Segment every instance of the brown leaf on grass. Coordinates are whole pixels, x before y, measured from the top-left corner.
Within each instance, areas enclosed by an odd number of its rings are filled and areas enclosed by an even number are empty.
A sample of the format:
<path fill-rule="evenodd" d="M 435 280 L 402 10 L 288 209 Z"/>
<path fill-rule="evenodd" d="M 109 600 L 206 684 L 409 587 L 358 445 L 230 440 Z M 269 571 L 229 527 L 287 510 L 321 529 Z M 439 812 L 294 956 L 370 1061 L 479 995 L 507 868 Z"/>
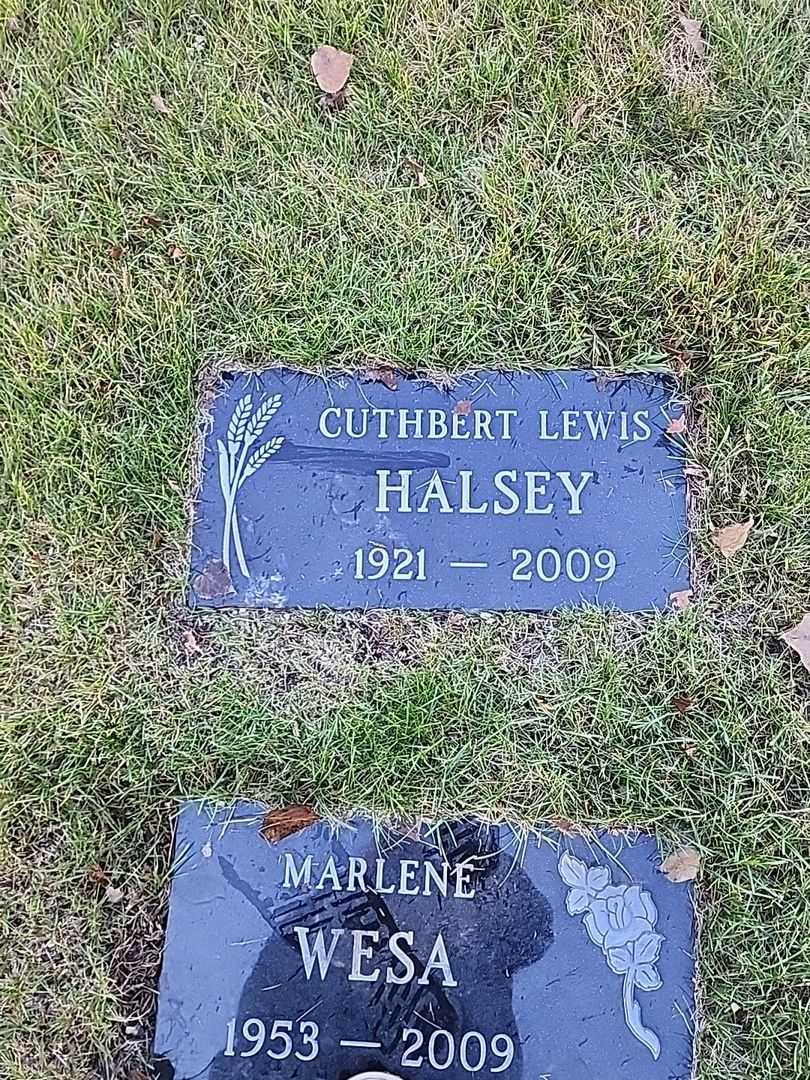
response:
<path fill-rule="evenodd" d="M 427 178 L 423 167 L 419 162 L 414 159 L 407 157 L 403 159 L 403 165 L 412 175 L 418 187 L 423 187 L 427 185 Z"/>
<path fill-rule="evenodd" d="M 786 644 L 797 653 L 803 666 L 810 672 L 810 613 L 804 615 L 797 625 L 779 635 Z"/>
<path fill-rule="evenodd" d="M 222 560 L 214 558 L 208 560 L 203 569 L 195 578 L 192 584 L 193 590 L 200 599 L 214 599 L 229 595 L 236 591 L 234 587 L 229 573 Z"/>
<path fill-rule="evenodd" d="M 471 400 L 467 399 L 463 399 L 456 402 L 453 408 L 453 412 L 460 415 L 467 415 L 471 412 L 473 404 Z"/>
<path fill-rule="evenodd" d="M 694 592 L 690 589 L 676 591 L 671 593 L 669 597 L 673 610 L 678 611 L 684 610 L 690 606 L 693 593 Z"/>
<path fill-rule="evenodd" d="M 109 884 L 108 884 L 105 890 L 104 896 L 106 901 L 111 904 L 118 904 L 124 899 L 124 891 Z"/>
<path fill-rule="evenodd" d="M 151 103 L 155 111 L 163 115 L 170 116 L 172 115 L 172 111 L 161 94 L 160 93 L 156 93 L 151 96 Z"/>
<path fill-rule="evenodd" d="M 141 219 L 141 224 L 146 227 L 154 229 L 158 229 L 163 225 L 164 221 L 163 217 L 157 214 L 151 213 L 145 213 Z"/>
<path fill-rule="evenodd" d="M 672 883 L 684 883 L 695 879 L 699 873 L 701 862 L 700 854 L 694 848 L 685 847 L 675 851 L 664 860 L 659 869 Z"/>
<path fill-rule="evenodd" d="M 673 697 L 671 703 L 676 712 L 683 715 L 694 707 L 694 700 L 687 695 L 680 694 Z"/>
<path fill-rule="evenodd" d="M 706 43 L 702 35 L 702 26 L 700 21 L 691 18 L 683 14 L 679 14 L 679 18 L 683 31 L 686 42 L 698 57 L 704 57 L 706 50 Z"/>
<path fill-rule="evenodd" d="M 167 250 L 168 257 L 173 261 L 179 261 L 185 258 L 185 252 L 179 245 L 171 244 Z"/>
<path fill-rule="evenodd" d="M 571 125 L 575 130 L 578 129 L 587 111 L 590 107 L 590 102 L 582 102 L 575 109 L 571 117 Z"/>
<path fill-rule="evenodd" d="M 397 389 L 397 381 L 396 374 L 393 369 L 384 367 L 368 368 L 363 375 L 364 381 L 373 382 L 382 382 L 388 389 L 393 391 Z"/>
<path fill-rule="evenodd" d="M 674 417 L 670 419 L 665 429 L 665 433 L 671 435 L 683 434 L 686 430 L 687 423 L 685 413 L 678 417 Z"/>
<path fill-rule="evenodd" d="M 182 640 L 185 653 L 188 658 L 194 655 L 201 654 L 203 650 L 193 629 L 189 627 L 182 632 Z"/>
<path fill-rule="evenodd" d="M 123 248 L 119 245 L 113 245 L 108 249 L 107 253 L 108 257 L 115 261 L 117 261 L 122 257 L 123 253 Z"/>
<path fill-rule="evenodd" d="M 102 867 L 98 864 L 94 864 L 87 872 L 89 880 L 94 884 L 100 885 L 108 883 L 108 876 Z"/>
<path fill-rule="evenodd" d="M 726 558 L 731 557 L 741 550 L 747 540 L 754 522 L 753 515 L 747 521 L 732 524 L 715 530 L 712 538 L 715 545 Z"/>
<path fill-rule="evenodd" d="M 270 810 L 265 815 L 260 830 L 260 835 L 268 842 L 275 843 L 305 828 L 319 820 L 319 816 L 309 807 L 297 804 L 293 804 L 286 807 Z"/>
<path fill-rule="evenodd" d="M 348 53 L 329 45 L 321 45 L 312 55 L 310 59 L 311 68 L 320 89 L 328 94 L 335 95 L 342 90 L 348 79 L 354 58 L 352 54 Z"/>

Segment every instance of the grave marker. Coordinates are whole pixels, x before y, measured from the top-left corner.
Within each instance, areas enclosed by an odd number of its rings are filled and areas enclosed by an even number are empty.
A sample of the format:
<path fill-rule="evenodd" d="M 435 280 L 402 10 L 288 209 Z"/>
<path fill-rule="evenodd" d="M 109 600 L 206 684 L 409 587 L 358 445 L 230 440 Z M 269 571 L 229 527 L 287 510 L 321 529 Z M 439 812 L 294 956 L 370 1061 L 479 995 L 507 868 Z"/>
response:
<path fill-rule="evenodd" d="M 259 374 L 227 374 L 213 404 L 194 516 L 190 603 L 196 606 L 475 609 L 549 609 L 585 601 L 632 611 L 666 607 L 670 593 L 689 588 L 684 467 L 679 443 L 664 431 L 682 413 L 669 380 L 649 375 L 605 381 L 585 371 L 547 372 L 541 375 L 483 372 L 461 379 L 450 392 L 418 379 L 368 381 L 348 376 L 326 379 L 274 368 Z"/>
<path fill-rule="evenodd" d="M 198 804 L 188 803 L 180 816 L 154 1047 L 161 1075 L 173 1080 L 292 1077 L 302 1080 L 345 1080 L 357 1073 L 378 1069 L 402 1077 L 455 1080 L 502 1075 L 505 1080 L 685 1080 L 692 1075 L 694 938 L 691 886 L 671 884 L 658 870 L 659 853 L 654 839 L 639 833 L 604 833 L 586 838 L 551 831 L 525 836 L 507 826 L 464 821 L 438 827 L 373 831 L 368 821 L 358 818 L 336 832 L 321 821 L 273 844 L 260 837 L 261 808 L 245 802 L 213 819 Z"/>

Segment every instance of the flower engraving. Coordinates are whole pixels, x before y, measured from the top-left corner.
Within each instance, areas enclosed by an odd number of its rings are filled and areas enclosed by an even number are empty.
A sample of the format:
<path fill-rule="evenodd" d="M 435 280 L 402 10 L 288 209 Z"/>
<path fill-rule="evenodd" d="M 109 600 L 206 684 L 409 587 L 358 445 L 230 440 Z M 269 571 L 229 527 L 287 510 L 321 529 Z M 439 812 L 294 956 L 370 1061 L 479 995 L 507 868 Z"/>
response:
<path fill-rule="evenodd" d="M 252 412 L 252 395 L 248 392 L 237 402 L 228 425 L 225 442 L 217 438 L 219 474 L 220 485 L 225 507 L 222 544 L 222 561 L 230 575 L 232 544 L 242 575 L 250 577 L 244 554 L 236 508 L 236 496 L 245 481 L 279 450 L 284 440 L 282 436 L 272 437 L 250 452 L 264 432 L 266 425 L 281 406 L 281 395 L 273 395 L 262 401 L 256 410 Z"/>
<path fill-rule="evenodd" d="M 611 971 L 623 977 L 623 1004 L 626 1023 L 633 1035 L 649 1049 L 654 1059 L 658 1059 L 661 1048 L 658 1035 L 643 1025 L 640 1006 L 635 998 L 635 990 L 655 991 L 663 984 L 655 965 L 659 957 L 663 936 L 654 931 L 659 916 L 651 895 L 638 885 L 617 886 L 612 884 L 609 869 L 601 866 L 592 867 L 568 853 L 564 853 L 559 860 L 558 868 L 561 879 L 569 888 L 566 898 L 566 909 L 571 916 L 584 915 L 583 923 L 591 941 L 601 949 Z"/>

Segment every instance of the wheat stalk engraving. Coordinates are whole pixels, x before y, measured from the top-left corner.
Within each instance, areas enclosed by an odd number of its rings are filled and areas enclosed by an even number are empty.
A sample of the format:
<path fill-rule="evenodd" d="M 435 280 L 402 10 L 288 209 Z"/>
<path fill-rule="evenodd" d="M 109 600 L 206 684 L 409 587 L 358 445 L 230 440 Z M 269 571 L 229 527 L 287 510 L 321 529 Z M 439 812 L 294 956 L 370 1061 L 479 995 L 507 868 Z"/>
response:
<path fill-rule="evenodd" d="M 277 394 L 267 397 L 252 413 L 252 396 L 246 393 L 236 404 L 227 427 L 226 442 L 217 438 L 219 478 L 225 508 L 222 544 L 222 562 L 231 574 L 231 546 L 233 545 L 240 571 L 246 577 L 250 576 L 243 549 L 236 506 L 236 495 L 246 480 L 279 450 L 284 441 L 282 436 L 271 437 L 251 453 L 251 449 L 262 435 L 268 423 L 281 406 L 281 397 Z"/>

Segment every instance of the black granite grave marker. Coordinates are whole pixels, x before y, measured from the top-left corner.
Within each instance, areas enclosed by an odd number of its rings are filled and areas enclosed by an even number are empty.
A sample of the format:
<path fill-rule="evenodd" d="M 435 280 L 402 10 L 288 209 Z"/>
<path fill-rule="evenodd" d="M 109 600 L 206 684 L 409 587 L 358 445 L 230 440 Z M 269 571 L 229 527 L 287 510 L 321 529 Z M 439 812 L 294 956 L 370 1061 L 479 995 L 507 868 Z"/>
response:
<path fill-rule="evenodd" d="M 523 837 L 507 826 L 468 821 L 420 829 L 376 832 L 361 818 L 336 831 L 319 822 L 273 845 L 260 837 L 261 808 L 245 803 L 212 817 L 192 802 L 180 814 L 154 1049 L 163 1076 L 178 1080 L 257 1080 L 274 1077 L 302 1080 L 345 1080 L 361 1071 L 379 1069 L 401 1077 L 455 1080 L 502 1075 L 507 1080 L 683 1080 L 692 1075 L 694 938 L 691 887 L 671 884 L 658 870 L 659 852 L 652 837 L 629 833 L 572 837 L 552 830 Z"/>
<path fill-rule="evenodd" d="M 665 607 L 670 593 L 688 588 L 685 485 L 682 456 L 677 441 L 664 433 L 669 421 L 683 414 L 667 380 L 652 375 L 606 381 L 581 370 L 534 375 L 484 372 L 462 379 L 448 392 L 422 380 L 399 379 L 394 386 L 347 377 L 324 379 L 275 368 L 262 373 L 225 376 L 213 406 L 194 518 L 190 600 L 193 605 L 263 607 L 299 606 L 500 609 L 545 609 L 587 601 L 631 611 Z"/>

